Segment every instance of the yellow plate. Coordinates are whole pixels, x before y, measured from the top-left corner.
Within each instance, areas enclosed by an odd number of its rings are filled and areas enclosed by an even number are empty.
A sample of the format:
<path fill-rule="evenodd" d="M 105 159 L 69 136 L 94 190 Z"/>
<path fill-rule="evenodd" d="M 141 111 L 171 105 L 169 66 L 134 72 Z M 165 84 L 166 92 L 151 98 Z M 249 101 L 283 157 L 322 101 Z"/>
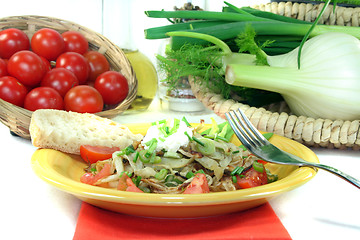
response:
<path fill-rule="evenodd" d="M 279 175 L 279 180 L 273 183 L 253 188 L 227 192 L 222 192 L 202 194 L 163 194 L 137 193 L 121 191 L 83 184 L 79 180 L 83 173 L 86 165 L 79 156 L 72 155 L 49 149 L 37 149 L 33 155 L 31 160 L 33 170 L 40 178 L 63 191 L 72 194 L 78 198 L 93 205 L 112 211 L 135 215 L 151 217 L 171 217 L 175 218 L 198 217 L 203 217 L 245 210 L 263 204 L 270 198 L 291 190 L 304 184 L 316 175 L 316 171 L 312 168 L 304 167 L 300 168 L 292 166 L 278 165 L 268 163 L 266 166 L 271 172 Z M 280 148 L 311 162 L 319 162 L 317 156 L 311 150 L 299 143 L 277 135 L 272 135 L 271 142 Z M 138 133 L 145 134 L 150 124 L 129 124 L 128 127 L 134 133 Z M 232 142 L 239 144 L 238 138 L 233 137 Z"/>

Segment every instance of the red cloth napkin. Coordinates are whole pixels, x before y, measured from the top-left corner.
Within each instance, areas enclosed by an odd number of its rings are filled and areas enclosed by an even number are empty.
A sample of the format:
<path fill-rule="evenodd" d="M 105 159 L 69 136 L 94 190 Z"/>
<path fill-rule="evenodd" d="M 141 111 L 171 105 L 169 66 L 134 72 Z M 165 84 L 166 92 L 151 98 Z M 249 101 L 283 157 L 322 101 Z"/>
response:
<path fill-rule="evenodd" d="M 271 207 L 269 203 L 260 206 L 255 208 L 240 212 L 218 216 L 203 218 L 179 219 L 149 218 L 121 214 L 98 208 L 84 202 L 83 201 L 79 216 L 73 240 L 108 240 L 121 239 L 132 240 L 137 239 L 141 240 L 156 239 L 156 240 L 169 239 L 189 240 L 193 239 L 200 240 L 204 239 L 209 240 L 219 239 L 223 240 L 248 239 L 275 239 L 279 240 L 292 239 Z"/>

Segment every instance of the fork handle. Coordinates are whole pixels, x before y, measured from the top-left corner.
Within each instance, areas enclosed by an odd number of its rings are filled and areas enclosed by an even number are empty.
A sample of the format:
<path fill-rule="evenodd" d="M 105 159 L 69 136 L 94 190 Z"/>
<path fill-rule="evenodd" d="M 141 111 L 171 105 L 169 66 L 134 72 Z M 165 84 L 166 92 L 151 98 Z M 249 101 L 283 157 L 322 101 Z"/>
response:
<path fill-rule="evenodd" d="M 355 186 L 360 189 L 360 181 L 357 179 L 337 169 L 336 168 L 321 164 L 309 164 L 309 166 L 311 166 L 325 170 L 338 176 L 342 178 Z"/>

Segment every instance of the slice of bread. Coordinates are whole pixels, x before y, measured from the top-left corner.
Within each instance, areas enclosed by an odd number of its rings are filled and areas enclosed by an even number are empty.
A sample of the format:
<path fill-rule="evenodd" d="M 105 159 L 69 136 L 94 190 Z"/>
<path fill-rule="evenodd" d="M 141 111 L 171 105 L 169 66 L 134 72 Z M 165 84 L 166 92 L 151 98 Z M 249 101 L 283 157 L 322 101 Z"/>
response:
<path fill-rule="evenodd" d="M 139 141 L 144 137 L 139 134 L 134 134 L 125 126 L 109 119 L 100 117 L 93 114 L 70 112 L 60 110 L 44 109 L 34 111 L 32 115 L 29 129 L 32 143 L 35 146 L 41 148 L 49 148 L 72 154 L 80 154 L 80 145 L 87 145 L 113 147 L 119 147 L 122 149 L 130 145 L 135 141 Z"/>

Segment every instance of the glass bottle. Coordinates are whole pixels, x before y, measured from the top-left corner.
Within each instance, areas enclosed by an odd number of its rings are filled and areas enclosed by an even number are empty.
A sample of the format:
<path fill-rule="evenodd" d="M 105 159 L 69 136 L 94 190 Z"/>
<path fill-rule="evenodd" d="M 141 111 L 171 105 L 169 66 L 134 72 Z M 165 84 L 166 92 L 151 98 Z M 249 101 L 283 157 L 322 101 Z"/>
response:
<path fill-rule="evenodd" d="M 139 6 L 139 1 L 117 0 L 106 0 L 103 4 L 103 13 L 105 17 L 103 21 L 104 30 L 103 28 L 104 35 L 113 40 L 124 52 L 132 66 L 136 75 L 138 82 L 138 86 L 136 98 L 125 113 L 130 113 L 138 111 L 143 111 L 147 109 L 156 95 L 158 83 L 158 77 L 154 66 L 149 58 L 142 52 L 141 47 L 143 43 L 144 35 L 144 26 L 142 26 L 143 22 L 141 19 L 146 17 L 143 10 Z"/>
<path fill-rule="evenodd" d="M 149 106 L 153 100 L 156 94 L 157 90 L 158 79 L 156 70 L 154 66 L 150 60 L 142 53 L 137 50 L 123 49 L 134 70 L 136 77 L 138 81 L 138 85 L 137 94 L 135 99 L 132 103 L 127 111 L 132 111 L 136 110 L 137 111 L 146 110 Z"/>

